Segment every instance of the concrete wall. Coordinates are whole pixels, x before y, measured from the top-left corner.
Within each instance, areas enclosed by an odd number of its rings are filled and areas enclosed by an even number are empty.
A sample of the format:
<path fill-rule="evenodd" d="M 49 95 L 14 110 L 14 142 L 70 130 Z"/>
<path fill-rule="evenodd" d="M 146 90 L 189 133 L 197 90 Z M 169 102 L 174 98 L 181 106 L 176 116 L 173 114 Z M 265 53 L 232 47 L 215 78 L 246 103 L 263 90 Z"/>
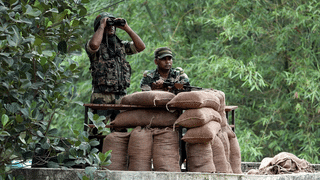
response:
<path fill-rule="evenodd" d="M 212 173 L 180 172 L 167 172 L 145 171 L 115 171 L 103 170 L 95 171 L 94 178 L 96 180 L 100 179 L 117 180 L 320 180 L 320 164 L 312 165 L 317 172 L 315 173 L 302 173 L 296 174 L 274 175 L 246 175 L 245 173 L 241 175 L 231 174 Z M 20 169 L 16 169 L 12 174 L 16 177 L 20 176 L 28 180 L 75 180 L 79 179 L 78 174 L 89 176 L 85 174 L 84 169 L 68 169 L 46 168 L 24 168 Z M 261 163 L 255 162 L 242 162 L 242 171 L 246 172 L 251 169 L 258 169 Z"/>

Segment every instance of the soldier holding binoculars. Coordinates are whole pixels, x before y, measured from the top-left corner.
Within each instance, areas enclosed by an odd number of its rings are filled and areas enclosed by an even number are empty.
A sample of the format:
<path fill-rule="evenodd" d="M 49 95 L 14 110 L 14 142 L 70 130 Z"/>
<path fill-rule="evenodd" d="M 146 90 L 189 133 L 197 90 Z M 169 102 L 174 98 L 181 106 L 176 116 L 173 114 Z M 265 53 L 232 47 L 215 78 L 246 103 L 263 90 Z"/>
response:
<path fill-rule="evenodd" d="M 122 97 L 126 95 L 126 88 L 130 87 L 131 68 L 129 64 L 126 60 L 126 55 L 132 55 L 140 52 L 145 49 L 145 44 L 137 34 L 132 30 L 124 19 L 120 18 L 115 18 L 111 13 L 104 12 L 97 16 L 94 22 L 94 33 L 91 39 L 85 44 L 85 49 L 90 60 L 90 69 L 92 77 L 92 93 L 90 102 L 96 104 L 119 104 Z M 110 117 L 112 121 L 119 112 L 120 111 L 112 110 L 99 110 L 93 113 Z M 115 35 L 117 27 L 127 32 L 132 41 L 122 41 Z"/>

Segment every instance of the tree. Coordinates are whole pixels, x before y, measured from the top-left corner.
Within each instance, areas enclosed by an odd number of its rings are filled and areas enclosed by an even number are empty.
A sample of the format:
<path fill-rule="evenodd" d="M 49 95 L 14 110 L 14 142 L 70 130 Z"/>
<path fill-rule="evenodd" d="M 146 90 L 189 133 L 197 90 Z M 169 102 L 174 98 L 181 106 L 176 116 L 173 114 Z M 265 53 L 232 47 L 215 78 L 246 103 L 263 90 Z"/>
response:
<path fill-rule="evenodd" d="M 55 0 L 48 1 L 44 0 L 17 0 L 4 1 L 0 1 L 0 13 L 1 17 L 0 24 L 0 83 L 0 115 L 1 119 L 0 130 L 0 177 L 10 172 L 10 168 L 13 160 L 24 161 L 35 157 L 42 150 L 46 150 L 48 156 L 54 156 L 58 159 L 54 162 L 49 159 L 42 159 L 39 163 L 46 164 L 51 167 L 65 166 L 70 167 L 79 164 L 100 165 L 109 163 L 109 153 L 98 155 L 98 150 L 94 148 L 99 142 L 94 139 L 89 140 L 86 132 L 73 131 L 73 136 L 68 138 L 57 136 L 58 130 L 49 125 L 56 120 L 57 116 L 64 108 L 68 101 L 76 93 L 75 88 L 71 86 L 68 90 L 66 85 L 71 83 L 78 73 L 77 63 L 71 59 L 71 55 L 81 54 L 81 47 L 78 43 L 81 36 L 79 29 L 83 27 L 87 11 L 83 4 L 89 2 L 85 0 L 79 1 L 70 0 L 65 1 Z M 91 119 L 99 119 L 99 117 L 91 115 Z M 70 162 L 65 160 L 71 158 Z"/>
<path fill-rule="evenodd" d="M 317 127 L 319 123 L 319 54 L 318 50 L 319 46 L 319 24 L 317 20 L 320 16 L 318 9 L 320 4 L 316 1 L 306 1 L 302 0 L 292 1 L 273 0 L 269 1 L 212 1 L 189 0 L 183 1 L 168 1 L 164 0 L 156 1 L 135 0 L 122 3 L 113 8 L 107 9 L 117 16 L 126 18 L 130 26 L 136 31 L 146 44 L 146 49 L 137 55 L 128 58 L 133 70 L 132 81 L 129 93 L 139 91 L 139 83 L 144 70 L 156 68 L 153 62 L 153 52 L 155 48 L 162 46 L 169 46 L 175 53 L 174 66 L 181 66 L 190 77 L 192 85 L 207 88 L 214 88 L 225 92 L 227 104 L 240 106 L 236 111 L 236 131 L 240 144 L 243 161 L 261 161 L 263 157 L 273 156 L 282 151 L 287 151 L 307 160 L 312 163 L 319 163 L 319 138 L 320 131 Z M 119 31 L 120 36 L 126 36 Z M 100 2 L 96 0 L 92 4 Z"/>

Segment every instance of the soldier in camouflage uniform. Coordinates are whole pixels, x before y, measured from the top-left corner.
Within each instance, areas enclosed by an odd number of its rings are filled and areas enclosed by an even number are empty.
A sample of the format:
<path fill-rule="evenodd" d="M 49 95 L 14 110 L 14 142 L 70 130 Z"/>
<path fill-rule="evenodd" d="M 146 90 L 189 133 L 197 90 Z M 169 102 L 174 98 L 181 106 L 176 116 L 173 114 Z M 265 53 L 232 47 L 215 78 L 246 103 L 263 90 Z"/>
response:
<path fill-rule="evenodd" d="M 160 47 L 162 48 L 157 48 L 154 53 L 155 57 L 154 61 L 157 66 L 157 69 L 153 70 L 149 70 L 145 71 L 142 78 L 140 83 L 140 87 L 142 91 L 157 90 L 162 90 L 163 88 L 163 82 L 165 82 L 187 84 L 189 83 L 189 79 L 187 75 L 184 73 L 183 69 L 179 67 L 175 68 L 172 68 L 172 57 L 173 59 L 172 51 L 167 47 Z"/>
<path fill-rule="evenodd" d="M 119 104 L 122 97 L 126 95 L 126 90 L 130 85 L 131 68 L 129 64 L 126 60 L 126 55 L 132 55 L 142 51 L 145 49 L 145 44 L 137 34 L 132 30 L 124 19 L 115 17 L 109 13 L 104 12 L 97 16 L 94 22 L 94 33 L 91 39 L 85 44 L 85 49 L 90 60 L 90 67 L 92 78 L 92 93 L 90 102 L 96 104 Z M 131 37 L 132 41 L 122 41 L 115 35 L 117 27 L 127 32 L 127 34 Z M 95 113 L 109 117 L 113 120 L 119 112 L 114 110 L 99 110 L 93 113 Z M 124 21 L 124 25 L 111 25 L 109 21 L 120 20 Z"/>

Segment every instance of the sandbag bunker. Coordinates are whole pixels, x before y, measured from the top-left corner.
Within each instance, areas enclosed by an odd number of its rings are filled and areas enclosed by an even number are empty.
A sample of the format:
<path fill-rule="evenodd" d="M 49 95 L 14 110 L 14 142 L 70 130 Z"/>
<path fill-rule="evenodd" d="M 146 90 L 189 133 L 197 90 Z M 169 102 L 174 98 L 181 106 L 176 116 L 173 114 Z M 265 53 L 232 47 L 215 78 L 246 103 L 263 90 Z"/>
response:
<path fill-rule="evenodd" d="M 239 144 L 236 136 L 229 125 L 226 117 L 225 108 L 225 95 L 222 91 L 216 90 L 203 90 L 201 91 L 182 92 L 176 95 L 166 91 L 150 91 L 136 92 L 126 96 L 122 99 L 120 104 L 127 105 L 138 105 L 153 106 L 153 109 L 138 109 L 123 111 L 109 124 L 115 127 L 129 127 L 134 128 L 130 133 L 126 132 L 113 132 L 107 135 L 104 140 L 102 153 L 112 150 L 111 157 L 112 164 L 105 168 L 112 170 L 147 171 L 157 171 L 180 172 L 179 135 L 176 127 L 183 127 L 187 129 L 181 140 L 186 142 L 186 171 L 191 172 L 228 173 L 242 174 L 241 167 L 241 156 Z"/>

